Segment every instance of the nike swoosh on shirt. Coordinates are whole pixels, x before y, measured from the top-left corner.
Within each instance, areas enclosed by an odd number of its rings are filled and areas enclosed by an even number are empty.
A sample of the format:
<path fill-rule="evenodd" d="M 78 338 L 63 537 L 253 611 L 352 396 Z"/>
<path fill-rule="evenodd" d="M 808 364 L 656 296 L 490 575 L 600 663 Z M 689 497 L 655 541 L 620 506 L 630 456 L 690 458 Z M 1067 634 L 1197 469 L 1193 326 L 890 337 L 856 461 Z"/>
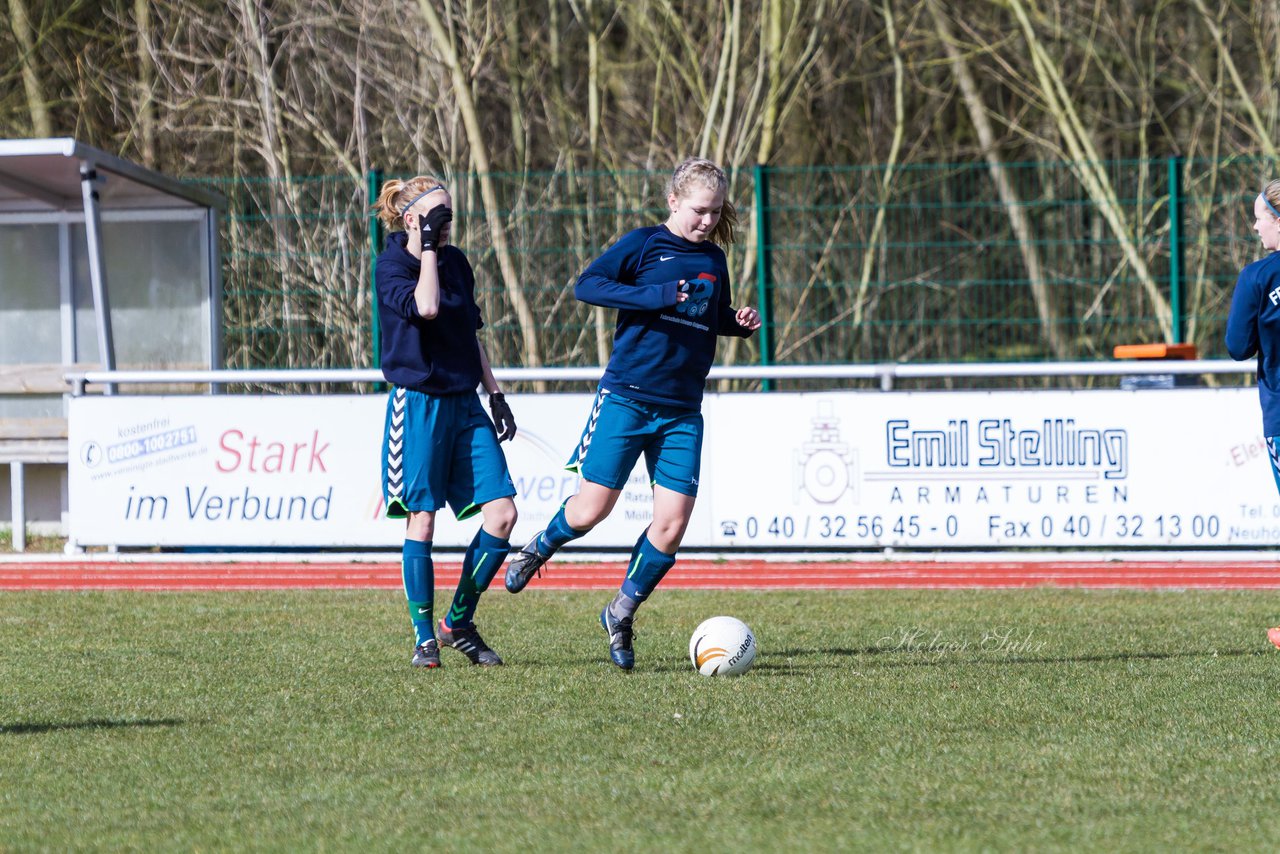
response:
<path fill-rule="evenodd" d="M 659 261 L 662 262 L 673 259 L 676 256 L 660 256 Z"/>

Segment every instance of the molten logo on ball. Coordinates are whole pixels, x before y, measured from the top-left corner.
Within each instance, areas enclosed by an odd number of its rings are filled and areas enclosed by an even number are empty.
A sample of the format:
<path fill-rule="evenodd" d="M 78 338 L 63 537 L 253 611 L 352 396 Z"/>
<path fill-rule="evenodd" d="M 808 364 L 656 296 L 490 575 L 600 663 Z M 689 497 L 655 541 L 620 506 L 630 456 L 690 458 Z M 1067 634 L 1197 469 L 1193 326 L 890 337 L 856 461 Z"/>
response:
<path fill-rule="evenodd" d="M 736 618 L 725 616 L 718 616 L 709 619 L 700 624 L 691 637 L 689 649 L 691 662 L 700 674 L 706 676 L 721 676 L 736 675 L 746 672 L 753 664 L 757 651 L 755 636 L 746 624 Z"/>

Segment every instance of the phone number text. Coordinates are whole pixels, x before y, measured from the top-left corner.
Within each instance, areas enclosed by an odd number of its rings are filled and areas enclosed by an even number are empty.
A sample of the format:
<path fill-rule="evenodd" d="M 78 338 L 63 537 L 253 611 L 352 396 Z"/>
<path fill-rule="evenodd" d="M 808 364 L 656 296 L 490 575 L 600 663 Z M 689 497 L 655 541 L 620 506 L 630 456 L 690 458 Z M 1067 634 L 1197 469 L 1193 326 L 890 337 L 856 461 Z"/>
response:
<path fill-rule="evenodd" d="M 952 514 L 941 518 L 926 517 L 918 514 L 888 515 L 797 515 L 749 516 L 744 519 L 720 521 L 720 530 L 725 537 L 746 541 L 781 542 L 792 540 L 831 542 L 896 541 L 955 539 L 991 542 L 1053 540 L 1115 540 L 1127 542 L 1214 539 L 1222 533 L 1222 522 L 1216 514 L 1079 514 L 1011 516 L 988 514 L 979 522 Z"/>
<path fill-rule="evenodd" d="M 150 454 L 169 450 L 196 442 L 196 427 L 189 426 L 147 436 L 120 443 L 107 446 L 106 451 L 107 460 L 112 463 L 126 461 Z"/>

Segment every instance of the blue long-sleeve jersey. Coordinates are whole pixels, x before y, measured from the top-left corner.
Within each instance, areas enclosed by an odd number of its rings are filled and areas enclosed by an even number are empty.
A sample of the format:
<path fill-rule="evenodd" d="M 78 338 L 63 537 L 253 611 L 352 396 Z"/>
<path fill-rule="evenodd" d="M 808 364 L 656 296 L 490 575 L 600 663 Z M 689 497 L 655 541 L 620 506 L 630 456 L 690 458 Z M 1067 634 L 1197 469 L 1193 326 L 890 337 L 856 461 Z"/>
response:
<path fill-rule="evenodd" d="M 1226 346 L 1232 359 L 1243 360 L 1256 355 L 1259 393 L 1263 417 L 1263 432 L 1266 437 L 1280 436 L 1280 252 L 1273 253 L 1245 267 L 1238 277 L 1227 321 Z"/>
<path fill-rule="evenodd" d="M 706 379 L 713 361 L 718 335 L 749 337 L 752 332 L 738 323 L 730 303 L 730 282 L 725 255 L 719 246 L 708 241 L 693 243 L 674 234 L 662 224 L 630 231 L 588 266 L 576 283 L 575 296 L 585 303 L 618 309 L 613 350 L 600 387 L 633 399 L 691 409 L 700 409 Z M 677 303 L 679 280 L 689 283 L 688 300 Z"/>
<path fill-rule="evenodd" d="M 441 247 L 437 254 L 440 289 L 440 301 L 437 315 L 428 321 L 418 313 L 414 295 L 422 263 L 407 251 L 407 234 L 396 232 L 388 236 L 386 247 L 377 259 L 375 277 L 381 333 L 381 368 L 387 381 L 401 387 L 432 394 L 474 393 L 481 380 L 482 372 L 476 331 L 484 326 L 480 312 L 474 300 L 474 274 L 463 252 L 452 245 Z"/>

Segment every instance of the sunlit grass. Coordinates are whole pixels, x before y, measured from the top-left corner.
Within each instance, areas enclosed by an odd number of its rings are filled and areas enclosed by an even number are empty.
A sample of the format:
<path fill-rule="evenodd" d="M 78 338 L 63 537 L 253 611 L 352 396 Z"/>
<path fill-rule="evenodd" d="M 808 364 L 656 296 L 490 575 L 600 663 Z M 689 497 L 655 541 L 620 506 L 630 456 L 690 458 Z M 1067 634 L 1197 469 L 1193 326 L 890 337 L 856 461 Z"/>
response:
<path fill-rule="evenodd" d="M 1280 800 L 1273 785 L 1280 731 L 1279 659 L 1262 634 L 1280 613 L 1280 594 L 1062 591 L 940 592 L 658 592 L 638 622 L 636 672 L 622 673 L 608 664 L 597 614 L 608 594 L 528 591 L 516 597 L 495 590 L 481 603 L 480 626 L 508 666 L 478 669 L 448 649 L 440 671 L 414 671 L 403 599 L 391 592 L 131 593 L 24 593 L 0 598 L 0 848 L 242 849 L 448 847 L 452 850 L 776 850 L 784 845 L 818 849 L 1044 849 L 1263 848 L 1280 835 Z M 735 680 L 699 678 L 687 661 L 687 636 L 701 619 L 719 613 L 738 615 L 756 629 L 762 650 L 753 671 Z"/>

